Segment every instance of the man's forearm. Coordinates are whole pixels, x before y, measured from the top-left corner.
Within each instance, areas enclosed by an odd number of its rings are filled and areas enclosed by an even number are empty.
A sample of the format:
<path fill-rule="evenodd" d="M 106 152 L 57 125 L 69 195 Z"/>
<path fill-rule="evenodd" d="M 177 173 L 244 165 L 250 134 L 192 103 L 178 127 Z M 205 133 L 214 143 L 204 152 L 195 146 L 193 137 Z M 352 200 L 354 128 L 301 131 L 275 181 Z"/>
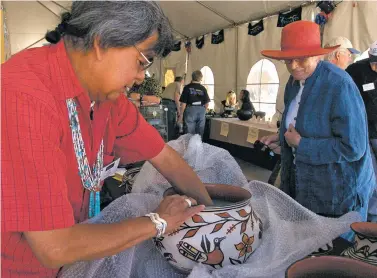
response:
<path fill-rule="evenodd" d="M 178 115 L 181 115 L 180 110 L 180 102 L 178 101 L 179 102 L 175 101 L 177 112 Z"/>
<path fill-rule="evenodd" d="M 69 228 L 49 231 L 29 232 L 24 233 L 33 251 L 42 264 L 51 268 L 57 268 L 78 261 L 92 260 L 114 255 L 156 235 L 156 227 L 148 217 L 142 217 L 111 224 L 77 224 Z M 41 245 L 36 242 L 45 242 Z"/>
<path fill-rule="evenodd" d="M 177 152 L 167 145 L 166 145 L 161 153 L 156 157 L 150 160 L 152 164 L 172 185 L 180 190 L 184 194 L 195 199 L 199 204 L 210 205 L 213 203 L 207 191 L 203 185 L 199 178 L 196 174 L 192 169 L 183 159 Z"/>
<path fill-rule="evenodd" d="M 175 102 L 178 116 L 179 114 L 180 116 L 180 105 L 181 107 L 180 103 L 179 98 L 180 100 L 180 95 L 176 93 L 175 96 Z"/>
<path fill-rule="evenodd" d="M 186 106 L 186 103 L 181 103 L 181 110 L 180 108 L 181 112 L 180 117 L 182 118 L 184 114 L 184 112 L 186 108 L 187 104 Z"/>

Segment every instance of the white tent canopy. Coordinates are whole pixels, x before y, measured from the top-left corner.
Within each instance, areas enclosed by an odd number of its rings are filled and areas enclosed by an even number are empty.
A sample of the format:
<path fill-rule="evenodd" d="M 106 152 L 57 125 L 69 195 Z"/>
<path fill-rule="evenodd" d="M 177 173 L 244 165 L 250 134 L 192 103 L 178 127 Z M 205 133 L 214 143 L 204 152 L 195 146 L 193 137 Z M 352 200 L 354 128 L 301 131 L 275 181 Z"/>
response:
<path fill-rule="evenodd" d="M 293 7 L 296 7 L 308 1 L 159 1 L 160 5 L 170 20 L 178 38 L 191 38 L 232 26 L 258 19 L 277 13 L 280 11 L 286 11 Z"/>
<path fill-rule="evenodd" d="M 308 1 L 160 1 L 159 3 L 171 22 L 176 38 L 182 40 L 181 50 L 170 54 L 164 59 L 156 61 L 150 69 L 164 86 L 164 76 L 168 70 L 176 76 L 182 75 L 207 66 L 206 70 L 209 74 L 207 80 L 212 80 L 208 86 L 212 90 L 215 107 L 219 109 L 221 100 L 225 98 L 227 91 L 248 88 L 254 96 L 253 102 L 258 102 L 257 108 L 270 110 L 275 108 L 280 111 L 284 110 L 283 99 L 283 93 L 286 81 L 289 76 L 284 64 L 278 61 L 270 60 L 272 64 L 263 59 L 259 51 L 266 49 L 280 49 L 281 28 L 277 27 L 277 12 L 284 11 L 303 5 L 302 14 L 302 20 L 313 20 L 318 11 L 314 2 Z M 41 46 L 44 42 L 43 37 L 47 29 L 53 29 L 59 23 L 59 14 L 70 7 L 71 2 L 65 1 L 3 1 L 6 13 L 7 25 L 10 36 L 11 52 L 14 54 L 28 47 Z M 363 52 L 368 48 L 369 44 L 377 39 L 377 1 L 342 1 L 336 8 L 331 19 L 325 26 L 323 37 L 325 42 L 336 36 L 344 36 L 350 39 L 356 48 Z M 248 35 L 247 22 L 264 18 L 264 31 L 256 36 Z M 217 44 L 211 44 L 210 33 L 224 28 L 224 42 Z M 198 49 L 195 45 L 195 37 L 205 34 L 205 43 L 202 49 Z M 255 76 L 249 76 L 253 65 L 259 69 L 260 82 L 256 82 Z M 188 55 L 183 42 L 190 39 L 192 52 Z M 255 67 L 252 72 L 258 72 Z M 186 82 L 191 81 L 188 76 Z"/>

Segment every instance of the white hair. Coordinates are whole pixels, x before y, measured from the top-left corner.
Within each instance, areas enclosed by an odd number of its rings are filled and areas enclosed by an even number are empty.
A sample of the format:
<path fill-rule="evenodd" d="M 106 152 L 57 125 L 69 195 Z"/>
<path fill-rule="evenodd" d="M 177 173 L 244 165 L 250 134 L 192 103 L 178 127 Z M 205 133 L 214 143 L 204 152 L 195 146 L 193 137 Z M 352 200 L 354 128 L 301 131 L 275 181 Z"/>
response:
<path fill-rule="evenodd" d="M 324 58 L 326 61 L 330 61 L 336 58 L 336 54 L 339 52 L 343 52 L 349 50 L 345 48 L 339 48 L 330 53 L 324 56 L 326 57 Z"/>

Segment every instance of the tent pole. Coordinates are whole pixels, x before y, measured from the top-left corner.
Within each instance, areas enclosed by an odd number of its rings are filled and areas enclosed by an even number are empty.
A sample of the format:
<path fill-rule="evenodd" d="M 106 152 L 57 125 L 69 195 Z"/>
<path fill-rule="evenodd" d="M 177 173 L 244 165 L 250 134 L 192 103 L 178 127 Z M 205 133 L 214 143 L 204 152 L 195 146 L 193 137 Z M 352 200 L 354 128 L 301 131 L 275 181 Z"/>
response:
<path fill-rule="evenodd" d="M 238 44 L 239 30 L 239 26 L 235 27 L 236 30 L 235 41 L 236 39 L 235 44 L 235 83 L 236 87 L 235 90 L 237 94 L 238 88 L 238 52 L 239 54 L 238 48 Z"/>

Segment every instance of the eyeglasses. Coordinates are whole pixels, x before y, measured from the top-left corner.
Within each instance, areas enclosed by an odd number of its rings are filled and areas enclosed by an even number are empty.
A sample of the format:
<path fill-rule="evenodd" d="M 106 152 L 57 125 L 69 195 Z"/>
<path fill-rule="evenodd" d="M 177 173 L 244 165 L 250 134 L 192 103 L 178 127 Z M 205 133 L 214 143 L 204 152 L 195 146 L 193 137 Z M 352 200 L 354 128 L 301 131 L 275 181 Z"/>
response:
<path fill-rule="evenodd" d="M 294 62 L 292 61 L 296 61 L 298 64 L 302 64 L 306 62 L 308 58 L 309 58 L 311 57 L 307 57 L 303 58 L 299 58 L 293 59 L 282 60 L 280 61 L 286 64 L 291 64 Z"/>
<path fill-rule="evenodd" d="M 148 59 L 135 45 L 133 45 L 135 48 L 143 58 L 146 61 L 144 62 L 140 62 L 141 70 L 142 71 L 144 71 L 150 67 L 153 63 L 153 58 Z"/>

